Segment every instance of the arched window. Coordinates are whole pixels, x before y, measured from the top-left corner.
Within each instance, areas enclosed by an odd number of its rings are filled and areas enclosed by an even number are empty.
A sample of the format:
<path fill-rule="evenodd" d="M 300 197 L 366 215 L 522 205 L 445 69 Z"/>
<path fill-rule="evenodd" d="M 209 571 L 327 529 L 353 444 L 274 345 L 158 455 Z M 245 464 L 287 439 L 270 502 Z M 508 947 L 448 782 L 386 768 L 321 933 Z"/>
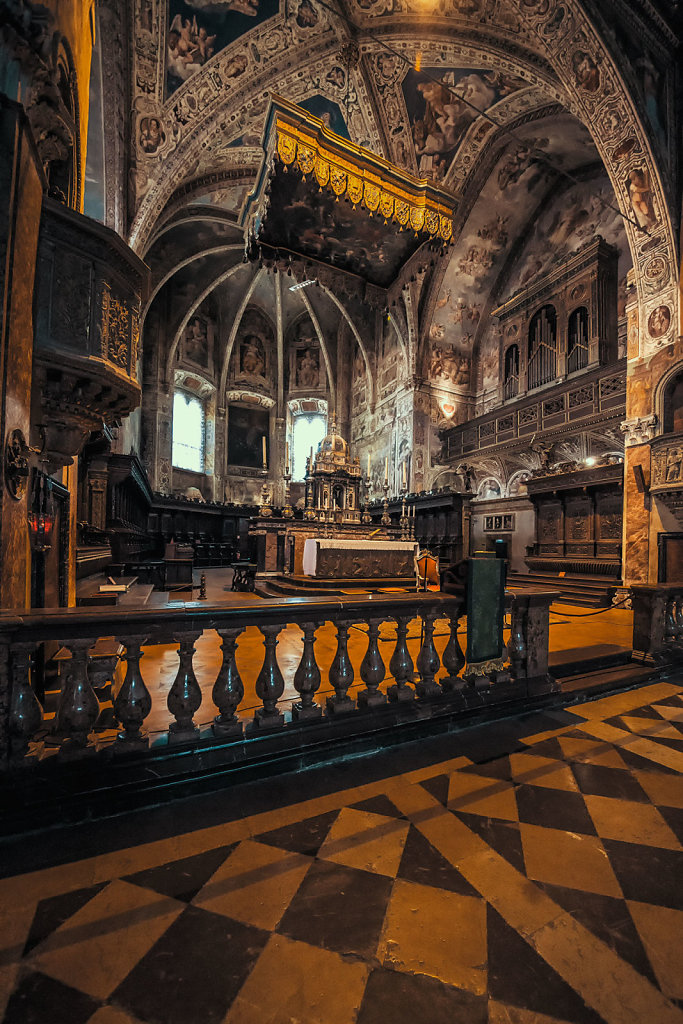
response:
<path fill-rule="evenodd" d="M 663 429 L 665 433 L 683 431 L 683 370 L 669 381 L 664 396 L 663 423 Z"/>
<path fill-rule="evenodd" d="M 311 448 L 316 452 L 320 443 L 326 435 L 326 416 L 320 412 L 312 414 L 299 414 L 294 416 L 292 430 L 292 478 L 295 482 L 304 480 L 306 471 L 306 459 L 309 455 Z"/>
<path fill-rule="evenodd" d="M 172 461 L 174 467 L 200 473 L 204 472 L 205 413 L 202 399 L 178 389 L 174 394 L 173 423 Z"/>
<path fill-rule="evenodd" d="M 569 318 L 568 325 L 568 346 L 567 371 L 570 373 L 583 368 L 588 364 L 588 309 L 582 306 L 573 311 Z"/>
<path fill-rule="evenodd" d="M 508 399 L 517 395 L 519 391 L 519 348 L 517 343 L 509 346 L 505 353 L 504 364 L 504 373 L 503 398 Z"/>
<path fill-rule="evenodd" d="M 528 353 L 528 388 L 533 389 L 556 379 L 556 312 L 553 306 L 549 304 L 542 307 L 532 318 L 529 328 Z"/>

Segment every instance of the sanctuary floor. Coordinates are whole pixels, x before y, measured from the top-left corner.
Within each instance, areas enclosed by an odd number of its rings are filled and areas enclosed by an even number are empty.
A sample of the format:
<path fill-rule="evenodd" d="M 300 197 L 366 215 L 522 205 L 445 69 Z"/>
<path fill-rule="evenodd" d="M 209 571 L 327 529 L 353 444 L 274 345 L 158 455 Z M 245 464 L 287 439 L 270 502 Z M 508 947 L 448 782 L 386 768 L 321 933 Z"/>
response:
<path fill-rule="evenodd" d="M 0 1014 L 8 1024 L 516 1024 L 683 1024 L 683 683 L 659 682 L 590 702 L 467 729 L 435 740 L 173 804 L 150 812 L 24 839 L 24 851 L 1 849 L 0 886 Z"/>

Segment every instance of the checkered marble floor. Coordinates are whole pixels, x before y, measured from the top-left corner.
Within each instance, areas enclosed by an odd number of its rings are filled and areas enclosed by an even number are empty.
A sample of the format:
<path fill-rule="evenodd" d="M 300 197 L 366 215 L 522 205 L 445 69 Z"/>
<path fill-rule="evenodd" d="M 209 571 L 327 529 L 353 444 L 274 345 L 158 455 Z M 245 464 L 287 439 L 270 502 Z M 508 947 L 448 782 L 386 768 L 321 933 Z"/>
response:
<path fill-rule="evenodd" d="M 205 829 L 0 881 L 0 1010 L 8 1024 L 390 1024 L 683 1024 L 683 686 L 660 683 L 570 708 L 561 728 L 523 738 L 512 753 L 478 765 L 465 756 L 355 788 Z"/>

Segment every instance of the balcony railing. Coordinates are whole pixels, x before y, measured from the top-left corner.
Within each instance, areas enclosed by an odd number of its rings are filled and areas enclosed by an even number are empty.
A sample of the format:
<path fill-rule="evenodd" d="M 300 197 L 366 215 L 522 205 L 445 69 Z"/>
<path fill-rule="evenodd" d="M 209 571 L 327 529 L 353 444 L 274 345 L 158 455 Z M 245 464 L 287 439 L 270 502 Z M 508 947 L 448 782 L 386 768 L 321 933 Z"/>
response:
<path fill-rule="evenodd" d="M 0 678 L 5 678 L 7 699 L 0 720 L 3 767 L 12 774 L 21 766 L 23 780 L 36 775 L 45 779 L 74 760 L 88 758 L 90 780 L 97 780 L 97 764 L 106 767 L 106 790 L 120 766 L 186 755 L 204 765 L 209 754 L 218 763 L 267 758 L 276 749 L 300 752 L 309 743 L 319 745 L 342 734 L 352 737 L 526 697 L 532 679 L 534 694 L 548 686 L 548 609 L 555 592 L 528 591 L 508 598 L 513 611 L 508 669 L 474 677 L 467 670 L 457 631 L 464 607 L 461 598 L 436 592 L 298 601 L 264 601 L 236 606 L 194 604 L 160 611 L 108 609 L 106 624 L 111 637 L 102 659 L 102 613 L 84 609 L 0 616 Z M 201 729 L 197 721 L 204 697 L 194 669 L 195 647 L 204 630 L 217 630 L 222 657 L 211 690 L 211 707 Z M 46 648 L 61 651 L 63 681 L 55 716 L 47 716 L 33 689 L 34 667 Z M 156 707 L 146 681 L 143 654 L 154 654 L 159 645 L 177 645 L 178 665 L 164 701 L 168 714 Z M 299 662 L 287 684 L 276 655 L 279 635 L 290 624 L 298 625 L 304 636 Z M 106 680 L 117 681 L 112 689 L 113 713 L 119 726 L 103 738 L 92 732 L 101 710 L 96 692 Z M 251 626 L 259 629 L 264 648 L 241 674 L 235 657 L 241 636 Z M 349 649 L 349 633 L 355 626 L 363 630 L 365 651 L 357 671 L 363 688 L 357 690 L 356 673 Z M 332 661 L 316 652 L 316 633 L 326 623 L 332 623 L 335 651 Z M 168 728 L 150 736 L 144 726 L 152 711 L 158 727 L 160 716 Z M 322 686 L 329 691 L 324 702 L 317 697 Z M 437 619 L 439 624 L 439 652 L 434 638 Z M 245 694 L 257 694 L 256 708 Z M 380 647 L 389 648 L 387 663 Z"/>
<path fill-rule="evenodd" d="M 626 376 L 625 360 L 617 364 L 592 370 L 536 393 L 524 395 L 500 408 L 461 425 L 455 426 L 443 432 L 443 458 L 449 462 L 480 451 L 489 451 L 500 445 L 525 444 L 536 434 L 574 425 L 587 426 L 591 420 L 599 421 L 601 430 L 608 426 L 608 420 L 618 423 L 625 414 Z M 504 392 L 504 399 L 510 397 Z"/>

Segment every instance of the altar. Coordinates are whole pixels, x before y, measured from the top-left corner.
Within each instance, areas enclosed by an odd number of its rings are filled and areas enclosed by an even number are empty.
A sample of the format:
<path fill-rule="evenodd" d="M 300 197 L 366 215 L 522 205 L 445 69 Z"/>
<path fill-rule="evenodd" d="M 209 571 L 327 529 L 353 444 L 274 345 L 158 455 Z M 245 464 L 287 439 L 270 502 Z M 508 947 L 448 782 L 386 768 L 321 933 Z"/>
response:
<path fill-rule="evenodd" d="M 415 560 L 419 546 L 415 541 L 367 540 L 346 540 L 338 538 L 309 538 L 304 541 L 303 560 L 303 575 L 328 579 L 352 579 L 413 578 L 415 574 Z"/>

